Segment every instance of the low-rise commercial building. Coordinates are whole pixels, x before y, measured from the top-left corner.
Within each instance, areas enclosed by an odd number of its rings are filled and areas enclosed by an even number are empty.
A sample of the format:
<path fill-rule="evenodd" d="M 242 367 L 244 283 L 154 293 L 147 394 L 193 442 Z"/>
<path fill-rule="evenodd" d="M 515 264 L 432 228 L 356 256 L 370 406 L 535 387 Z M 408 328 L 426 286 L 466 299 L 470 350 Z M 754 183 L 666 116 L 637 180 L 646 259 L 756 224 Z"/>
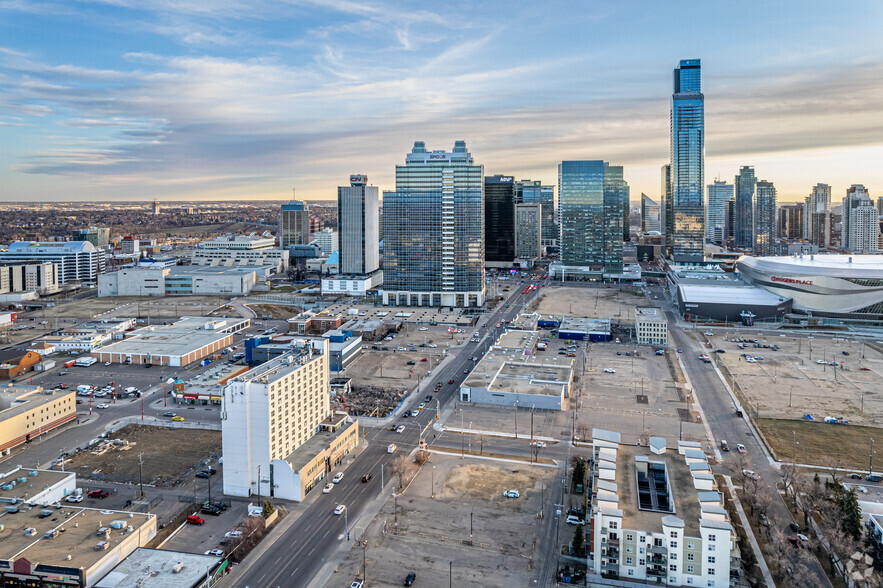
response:
<path fill-rule="evenodd" d="M 313 333 L 317 334 L 326 332 L 340 327 L 343 322 L 343 318 L 341 314 L 329 314 L 324 312 L 306 311 L 299 315 L 288 319 L 288 332 L 299 335 L 305 335 Z"/>
<path fill-rule="evenodd" d="M 59 285 L 77 282 L 88 285 L 93 285 L 97 283 L 99 274 L 105 271 L 106 258 L 104 252 L 99 250 L 90 241 L 48 242 L 17 241 L 10 244 L 7 251 L 0 253 L 0 262 L 22 263 L 27 262 L 51 262 L 57 266 L 57 281 Z"/>
<path fill-rule="evenodd" d="M 730 587 L 731 573 L 737 578 L 741 567 L 735 535 L 711 469 L 699 444 L 680 443 L 676 452 L 669 451 L 663 438 L 651 437 L 647 447 L 622 444 L 619 433 L 593 428 L 593 459 L 591 472 L 590 510 L 586 528 L 590 570 L 602 577 L 664 584 L 670 586 Z"/>
<path fill-rule="evenodd" d="M 152 549 L 141 547 L 129 555 L 95 584 L 92 588 L 208 588 L 215 585 L 226 572 L 228 567 L 228 562 L 224 557 L 186 552 Z"/>
<path fill-rule="evenodd" d="M 324 277 L 321 282 L 322 294 L 346 294 L 352 296 L 365 296 L 372 290 L 379 288 L 383 282 L 383 274 L 382 270 L 378 270 L 369 275 L 344 275 L 340 274 L 332 277 Z"/>
<path fill-rule="evenodd" d="M 57 503 L 69 495 L 74 493 L 76 486 L 76 478 L 75 473 L 51 470 L 26 469 L 19 465 L 9 470 L 0 472 L 0 502 L 10 505 L 24 504 L 31 505 L 44 505 Z"/>
<path fill-rule="evenodd" d="M 301 502 L 307 493 L 320 484 L 330 470 L 358 445 L 358 424 L 343 414 L 332 414 L 330 407 L 329 364 L 329 342 L 322 338 L 300 340 L 292 351 L 233 378 L 224 389 L 222 411 L 222 432 L 224 460 L 224 493 L 236 496 L 272 496 Z"/>
<path fill-rule="evenodd" d="M 173 267 L 139 267 L 127 268 L 100 276 L 98 283 L 98 296 L 137 296 L 212 295 L 237 296 L 248 294 L 258 280 L 258 273 L 263 279 L 269 276 L 269 266 L 254 267 L 198 266 L 175 266 Z"/>
<path fill-rule="evenodd" d="M 144 327 L 131 332 L 125 340 L 111 344 L 92 352 L 92 356 L 103 362 L 176 366 L 184 366 L 221 352 L 233 343 L 232 334 L 248 327 L 249 323 L 248 319 L 215 319 L 203 317 L 184 317 L 170 325 Z"/>
<path fill-rule="evenodd" d="M 635 327 L 637 339 L 639 344 L 659 346 L 667 346 L 667 322 L 662 311 L 654 307 L 638 307 L 635 311 Z"/>
<path fill-rule="evenodd" d="M 584 318 L 574 317 L 562 317 L 558 329 L 558 339 L 575 340 L 604 341 L 611 341 L 611 321 L 607 319 Z"/>
<path fill-rule="evenodd" d="M 42 337 L 35 342 L 40 343 L 44 343 L 55 347 L 58 352 L 89 352 L 99 348 L 113 339 L 113 334 L 109 332 L 101 332 L 93 330 L 80 330 L 71 334 L 66 332 L 60 335 L 49 335 Z"/>
<path fill-rule="evenodd" d="M 45 391 L 42 387 L 16 386 L 14 387 L 0 387 L 0 453 L 7 452 L 12 448 L 25 443 L 69 422 L 76 419 L 75 391 Z"/>
<path fill-rule="evenodd" d="M 329 366 L 332 371 L 340 372 L 353 361 L 357 358 L 361 350 L 362 339 L 361 336 L 355 335 L 350 331 L 335 329 L 325 333 L 323 337 L 329 340 Z"/>
<path fill-rule="evenodd" d="M 11 349 L 0 352 L 0 380 L 11 380 L 16 378 L 25 373 L 33 370 L 35 365 L 39 364 L 42 360 L 42 356 L 34 350 L 23 351 Z"/>

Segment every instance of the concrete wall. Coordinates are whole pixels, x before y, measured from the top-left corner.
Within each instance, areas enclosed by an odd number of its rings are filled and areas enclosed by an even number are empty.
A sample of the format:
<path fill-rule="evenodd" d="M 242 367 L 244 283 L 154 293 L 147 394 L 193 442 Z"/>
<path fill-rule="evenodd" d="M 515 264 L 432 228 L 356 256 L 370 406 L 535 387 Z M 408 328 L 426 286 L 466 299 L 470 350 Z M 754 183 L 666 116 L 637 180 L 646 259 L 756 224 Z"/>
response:
<path fill-rule="evenodd" d="M 563 410 L 564 394 L 557 396 L 533 394 L 521 394 L 497 392 L 491 392 L 487 388 L 467 387 L 460 387 L 460 400 L 463 401 L 501 406 L 515 406 L 516 400 L 519 407 L 549 410 Z"/>

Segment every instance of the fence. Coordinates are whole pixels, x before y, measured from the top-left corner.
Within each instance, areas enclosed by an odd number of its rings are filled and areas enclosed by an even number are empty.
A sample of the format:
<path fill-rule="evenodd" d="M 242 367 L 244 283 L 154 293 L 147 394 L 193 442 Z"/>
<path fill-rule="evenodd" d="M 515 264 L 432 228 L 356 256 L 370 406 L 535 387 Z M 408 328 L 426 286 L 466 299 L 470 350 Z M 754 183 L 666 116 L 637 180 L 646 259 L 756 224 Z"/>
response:
<path fill-rule="evenodd" d="M 124 427 L 131 424 L 153 426 L 174 429 L 193 429 L 212 430 L 221 431 L 221 423 L 213 423 L 193 421 L 179 421 L 181 422 L 157 419 L 153 417 L 148 417 L 143 419 L 139 416 L 131 416 L 122 418 L 107 426 L 107 432 L 111 433 Z"/>

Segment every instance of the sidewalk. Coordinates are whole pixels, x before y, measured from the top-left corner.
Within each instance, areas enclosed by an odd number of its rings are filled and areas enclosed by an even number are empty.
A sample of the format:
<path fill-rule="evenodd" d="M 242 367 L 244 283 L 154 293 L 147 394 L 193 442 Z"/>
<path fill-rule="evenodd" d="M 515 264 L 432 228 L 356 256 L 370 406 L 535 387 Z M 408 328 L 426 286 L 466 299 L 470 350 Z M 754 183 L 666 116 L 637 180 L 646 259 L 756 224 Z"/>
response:
<path fill-rule="evenodd" d="M 725 475 L 724 479 L 729 490 L 735 506 L 737 510 L 741 524 L 746 531 L 746 535 L 750 544 L 759 568 L 766 584 L 770 588 L 774 588 L 776 586 L 752 529 L 736 492 L 730 476 Z"/>

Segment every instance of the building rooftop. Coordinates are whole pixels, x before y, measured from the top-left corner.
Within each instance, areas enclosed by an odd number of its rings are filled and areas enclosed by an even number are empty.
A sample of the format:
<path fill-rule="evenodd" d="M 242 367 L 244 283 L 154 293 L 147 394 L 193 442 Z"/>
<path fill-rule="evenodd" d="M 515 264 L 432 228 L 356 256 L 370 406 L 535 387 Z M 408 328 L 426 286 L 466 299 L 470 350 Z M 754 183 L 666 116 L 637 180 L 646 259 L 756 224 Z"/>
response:
<path fill-rule="evenodd" d="M 561 322 L 559 327 L 559 331 L 577 331 L 590 333 L 593 332 L 600 332 L 609 333 L 611 328 L 611 323 L 610 319 L 602 318 L 566 317 L 562 317 Z"/>
<path fill-rule="evenodd" d="M 45 390 L 40 386 L 23 386 L 17 385 L 0 387 L 0 422 L 9 418 L 34 409 L 50 402 L 58 400 L 69 395 L 73 398 L 75 394 L 75 390 L 61 390 L 57 391 Z"/>
<path fill-rule="evenodd" d="M 112 551 L 129 533 L 140 533 L 142 527 L 149 524 L 155 527 L 155 515 L 149 514 L 82 508 L 64 502 L 61 508 L 50 507 L 54 512 L 48 517 L 40 518 L 41 507 L 20 507 L 17 513 L 5 513 L 2 517 L 3 539 L 0 543 L 0 559 L 14 560 L 23 557 L 32 562 L 39 562 L 45 565 L 57 564 L 67 567 L 88 569 L 107 555 L 107 551 L 96 549 L 96 545 L 105 539 L 97 534 L 99 529 L 107 527 L 110 531 L 108 540 Z M 54 529 L 61 531 L 53 537 L 47 537 L 46 533 Z M 26 534 L 27 529 L 33 529 L 32 534 Z M 143 540 L 151 538 L 152 533 Z"/>
<path fill-rule="evenodd" d="M 519 363 L 505 362 L 487 387 L 489 391 L 507 393 L 541 395 L 562 396 L 565 389 L 571 383 L 572 369 L 568 366 L 563 366 L 528 363 Z"/>
<path fill-rule="evenodd" d="M 96 583 L 93 588 L 188 588 L 199 585 L 205 581 L 207 570 L 212 570 L 221 563 L 222 558 L 208 555 L 143 548 L 138 548 Z"/>
<path fill-rule="evenodd" d="M 293 471 L 298 472 L 323 451 L 329 448 L 335 439 L 346 433 L 356 423 L 349 423 L 345 426 L 340 427 L 335 431 L 330 431 L 322 426 L 318 432 L 301 445 L 284 459 L 291 466 Z M 333 415 L 323 421 L 323 424 L 331 425 L 340 421 L 340 416 Z"/>
<path fill-rule="evenodd" d="M 106 353 L 128 354 L 171 355 L 185 355 L 195 350 L 224 339 L 228 334 L 212 330 L 196 329 L 189 327 L 177 327 L 171 326 L 150 326 L 131 332 L 129 337 L 117 343 L 112 343 L 101 348 L 99 352 Z"/>
<path fill-rule="evenodd" d="M 640 318 L 644 320 L 652 320 L 654 321 L 665 320 L 660 311 L 660 310 L 655 307 L 637 307 L 635 310 L 635 315 L 636 319 Z"/>
<path fill-rule="evenodd" d="M 297 340 L 292 351 L 262 364 L 230 380 L 230 382 L 245 382 L 258 381 L 269 384 L 274 382 L 284 377 L 322 355 L 327 345 L 327 340 L 320 338 Z"/>
<path fill-rule="evenodd" d="M 682 284 L 678 286 L 683 302 L 699 303 L 775 305 L 789 300 L 761 288 L 750 286 L 707 285 Z"/>
<path fill-rule="evenodd" d="M 45 253 L 68 254 L 92 252 L 96 251 L 95 245 L 88 241 L 45 242 L 21 241 L 15 241 L 10 244 L 8 248 L 8 253 L 24 254 L 37 253 Z"/>
<path fill-rule="evenodd" d="M 532 352 L 536 344 L 539 334 L 537 331 L 507 330 L 500 336 L 494 347 L 507 350 L 516 350 Z"/>
<path fill-rule="evenodd" d="M 522 330 L 531 331 L 536 330 L 537 325 L 540 315 L 535 313 L 531 314 L 520 314 L 510 323 L 508 328 L 511 330 Z"/>
<path fill-rule="evenodd" d="M 796 273 L 803 276 L 826 276 L 844 278 L 857 278 L 876 279 L 883 278 L 883 255 L 875 255 L 815 254 L 807 255 L 760 257 L 741 256 L 737 262 L 737 268 L 744 265 L 765 273 L 775 273 L 788 275 Z"/>
<path fill-rule="evenodd" d="M 74 476 L 74 473 L 49 470 L 26 469 L 18 467 L 0 476 L 0 502 L 9 503 L 16 501 L 26 501 L 35 495 L 65 479 Z M 7 490 L 2 487 L 12 485 L 11 489 Z M 25 481 L 20 481 L 23 477 Z"/>
<path fill-rule="evenodd" d="M 240 275 L 262 270 L 261 266 L 219 266 L 197 265 L 188 265 L 186 266 L 176 266 L 169 268 L 168 276 L 187 276 L 199 274 L 206 275 Z"/>

